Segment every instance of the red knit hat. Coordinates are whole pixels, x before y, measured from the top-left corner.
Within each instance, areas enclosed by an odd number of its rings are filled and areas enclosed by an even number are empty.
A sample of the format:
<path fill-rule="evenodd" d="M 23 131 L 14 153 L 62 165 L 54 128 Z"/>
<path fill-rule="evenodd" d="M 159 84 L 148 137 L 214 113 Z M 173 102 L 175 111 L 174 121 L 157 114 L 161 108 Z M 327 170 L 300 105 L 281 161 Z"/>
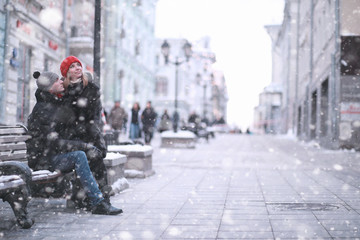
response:
<path fill-rule="evenodd" d="M 73 56 L 68 56 L 70 57 L 65 58 L 62 62 L 60 66 L 60 70 L 63 77 L 66 77 L 68 70 L 71 64 L 75 62 L 79 62 L 82 67 L 82 65 L 80 61 L 77 57 Z"/>

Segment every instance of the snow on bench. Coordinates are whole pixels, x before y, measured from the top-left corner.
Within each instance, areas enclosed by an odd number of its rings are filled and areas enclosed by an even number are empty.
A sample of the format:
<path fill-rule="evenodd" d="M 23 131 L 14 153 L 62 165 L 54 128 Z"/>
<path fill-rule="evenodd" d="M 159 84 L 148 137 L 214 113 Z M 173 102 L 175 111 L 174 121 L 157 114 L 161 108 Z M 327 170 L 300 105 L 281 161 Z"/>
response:
<path fill-rule="evenodd" d="M 161 147 L 164 148 L 195 148 L 195 146 L 197 138 L 195 134 L 193 132 L 189 131 L 179 131 L 175 133 L 176 132 L 170 131 L 166 131 L 162 133 L 161 134 Z"/>
<path fill-rule="evenodd" d="M 0 190 L 3 190 L 12 188 L 16 188 L 25 184 L 25 183 L 21 177 L 17 175 L 8 175 L 4 176 L 0 176 Z"/>
<path fill-rule="evenodd" d="M 112 152 L 108 152 L 104 161 L 108 174 L 107 173 L 108 180 L 108 184 L 112 186 L 113 191 L 117 193 L 126 189 L 129 188 L 129 184 L 125 177 L 124 168 L 125 170 L 125 164 L 126 164 L 128 160 L 126 155 L 118 153 Z"/>
<path fill-rule="evenodd" d="M 108 152 L 124 154 L 128 160 L 125 166 L 125 177 L 131 178 L 135 177 L 140 178 L 144 178 L 156 174 L 152 168 L 152 161 L 153 147 L 146 145 L 135 144 L 131 145 L 108 145 Z M 130 170 L 134 170 L 138 171 L 138 174 L 134 175 Z"/>

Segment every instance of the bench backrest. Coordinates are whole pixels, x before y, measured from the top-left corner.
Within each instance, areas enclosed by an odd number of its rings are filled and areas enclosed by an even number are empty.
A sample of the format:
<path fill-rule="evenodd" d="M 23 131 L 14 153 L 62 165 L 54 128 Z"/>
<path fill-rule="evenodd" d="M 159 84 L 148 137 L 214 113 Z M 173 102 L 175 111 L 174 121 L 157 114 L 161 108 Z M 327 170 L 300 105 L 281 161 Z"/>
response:
<path fill-rule="evenodd" d="M 0 126 L 0 162 L 17 160 L 18 161 L 27 162 L 26 153 L 26 146 L 25 141 L 31 137 L 27 134 L 26 128 L 19 126 Z"/>

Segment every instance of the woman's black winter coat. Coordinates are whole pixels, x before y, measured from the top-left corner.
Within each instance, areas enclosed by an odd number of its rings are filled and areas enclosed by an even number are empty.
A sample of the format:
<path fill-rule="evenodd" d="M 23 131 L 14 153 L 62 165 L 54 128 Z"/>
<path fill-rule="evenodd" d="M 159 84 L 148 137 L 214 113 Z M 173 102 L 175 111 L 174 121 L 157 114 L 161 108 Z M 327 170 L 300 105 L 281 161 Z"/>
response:
<path fill-rule="evenodd" d="M 101 113 L 102 107 L 100 97 L 100 91 L 99 87 L 92 82 L 89 82 L 85 88 L 82 82 L 73 85 L 69 85 L 67 90 L 64 96 L 64 105 L 72 110 L 72 114 L 74 114 L 70 118 L 74 120 L 72 128 L 68 128 L 66 136 L 67 139 L 76 140 L 80 140 L 84 142 L 88 143 L 94 146 L 101 151 L 101 157 L 104 158 L 106 157 L 107 150 L 104 138 L 100 127 L 101 121 Z"/>

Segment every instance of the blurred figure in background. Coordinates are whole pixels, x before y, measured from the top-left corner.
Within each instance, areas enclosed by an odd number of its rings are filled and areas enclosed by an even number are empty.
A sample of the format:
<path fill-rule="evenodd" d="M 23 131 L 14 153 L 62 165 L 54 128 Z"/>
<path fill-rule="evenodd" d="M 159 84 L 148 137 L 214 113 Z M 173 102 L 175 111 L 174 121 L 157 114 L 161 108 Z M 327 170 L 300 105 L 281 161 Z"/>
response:
<path fill-rule="evenodd" d="M 171 120 L 169 115 L 168 114 L 167 110 L 165 108 L 164 112 L 161 117 L 160 122 L 159 131 L 160 133 L 164 131 L 170 130 L 171 128 Z"/>
<path fill-rule="evenodd" d="M 192 123 L 197 124 L 201 122 L 201 119 L 199 115 L 194 111 L 190 114 L 190 115 L 188 119 L 188 123 Z"/>
<path fill-rule="evenodd" d="M 155 124 L 157 119 L 157 114 L 154 110 L 151 104 L 151 101 L 148 101 L 146 107 L 142 113 L 141 118 L 141 119 L 143 126 L 143 130 L 145 137 L 145 144 L 150 144 L 154 133 Z"/>
<path fill-rule="evenodd" d="M 136 102 L 130 111 L 129 116 L 129 121 L 128 121 L 130 125 L 129 130 L 129 136 L 132 141 L 141 137 L 141 133 L 140 128 L 141 121 L 140 106 L 138 102 Z"/>
<path fill-rule="evenodd" d="M 123 128 L 123 124 L 126 120 L 128 116 L 128 115 L 124 109 L 124 108 L 121 107 L 120 102 L 121 101 L 115 101 L 114 106 L 111 110 L 109 117 L 108 116 L 109 123 L 114 131 L 114 135 L 116 143 L 119 143 L 119 137 L 121 132 Z"/>

